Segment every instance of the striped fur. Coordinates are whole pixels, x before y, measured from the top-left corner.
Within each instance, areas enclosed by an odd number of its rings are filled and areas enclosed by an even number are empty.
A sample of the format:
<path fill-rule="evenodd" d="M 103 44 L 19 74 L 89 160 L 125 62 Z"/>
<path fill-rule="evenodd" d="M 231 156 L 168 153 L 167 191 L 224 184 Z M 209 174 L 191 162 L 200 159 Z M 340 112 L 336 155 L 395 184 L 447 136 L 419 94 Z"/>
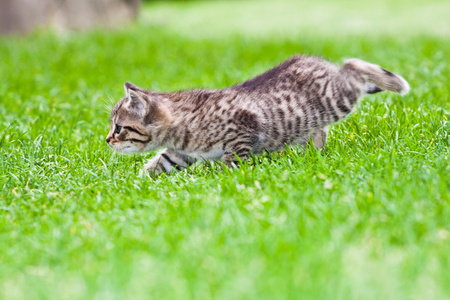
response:
<path fill-rule="evenodd" d="M 276 151 L 290 144 L 304 145 L 311 140 L 315 147 L 323 147 L 326 141 L 326 126 L 336 122 L 347 116 L 353 109 L 358 99 L 365 94 L 388 90 L 403 94 L 409 92 L 409 85 L 402 77 L 385 70 L 378 66 L 356 59 L 349 60 L 340 68 L 320 58 L 299 56 L 291 58 L 263 74 L 233 87 L 220 90 L 194 90 L 166 93 L 159 93 L 145 90 L 129 83 L 125 83 L 126 96 L 116 104 L 111 114 L 111 125 L 107 140 L 108 144 L 118 152 L 127 153 L 143 152 L 164 148 L 145 165 L 145 169 L 156 174 L 184 169 L 196 161 L 206 159 L 222 159 L 227 166 L 233 166 L 237 164 L 238 159 L 245 159 L 252 153 L 258 154 L 265 150 Z"/>

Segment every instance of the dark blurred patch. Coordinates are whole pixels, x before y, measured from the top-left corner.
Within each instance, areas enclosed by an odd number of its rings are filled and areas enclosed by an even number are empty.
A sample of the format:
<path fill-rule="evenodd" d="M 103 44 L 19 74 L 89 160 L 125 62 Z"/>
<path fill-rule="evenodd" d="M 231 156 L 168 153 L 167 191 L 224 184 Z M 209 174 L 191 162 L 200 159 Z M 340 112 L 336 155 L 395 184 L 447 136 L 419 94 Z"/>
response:
<path fill-rule="evenodd" d="M 19 0 L 0 0 L 0 34 L 21 33 L 26 33 L 31 31 L 36 28 L 50 26 L 60 31 L 73 30 L 81 30 L 96 27 L 105 27 L 109 28 L 116 27 L 127 23 L 134 19 L 137 15 L 141 0 L 41 0 L 37 1 Z"/>

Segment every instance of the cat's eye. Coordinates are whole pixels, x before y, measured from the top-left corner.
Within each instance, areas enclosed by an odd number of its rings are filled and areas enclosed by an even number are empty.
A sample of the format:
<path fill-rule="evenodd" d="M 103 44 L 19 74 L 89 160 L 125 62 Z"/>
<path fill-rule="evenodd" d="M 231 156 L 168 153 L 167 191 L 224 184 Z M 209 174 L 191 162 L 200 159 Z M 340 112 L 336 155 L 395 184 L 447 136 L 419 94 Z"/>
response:
<path fill-rule="evenodd" d="M 113 131 L 117 134 L 119 134 L 122 128 L 122 126 L 116 124 L 115 131 Z"/>

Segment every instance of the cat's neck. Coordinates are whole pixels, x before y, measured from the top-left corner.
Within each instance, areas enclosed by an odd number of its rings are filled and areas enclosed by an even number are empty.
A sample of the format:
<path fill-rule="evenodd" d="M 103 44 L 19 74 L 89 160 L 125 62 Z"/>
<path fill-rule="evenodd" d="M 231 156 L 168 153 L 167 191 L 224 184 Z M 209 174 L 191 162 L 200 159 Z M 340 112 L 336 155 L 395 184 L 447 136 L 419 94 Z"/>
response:
<path fill-rule="evenodd" d="M 194 147 L 195 149 L 196 142 L 193 136 L 198 128 L 201 117 L 199 113 L 199 106 L 204 107 L 209 105 L 209 103 L 202 102 L 210 100 L 205 95 L 210 95 L 218 91 L 215 90 L 208 90 L 192 90 L 169 93 L 165 94 L 166 99 L 169 99 L 166 103 L 167 110 L 170 114 L 171 121 L 168 126 L 159 130 L 158 134 L 156 134 L 159 145 L 170 149 L 184 149 Z"/>

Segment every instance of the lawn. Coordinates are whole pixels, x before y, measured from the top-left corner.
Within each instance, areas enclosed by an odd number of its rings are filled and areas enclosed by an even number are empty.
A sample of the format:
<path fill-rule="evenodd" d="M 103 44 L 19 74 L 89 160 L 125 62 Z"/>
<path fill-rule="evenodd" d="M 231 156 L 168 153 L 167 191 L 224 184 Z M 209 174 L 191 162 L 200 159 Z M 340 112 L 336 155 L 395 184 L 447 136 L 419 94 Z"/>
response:
<path fill-rule="evenodd" d="M 137 23 L 113 31 L 107 30 L 60 34 L 41 29 L 27 37 L 0 37 L 0 278 L 0 299 L 375 299 L 450 299 L 450 105 L 449 101 L 450 55 L 450 3 L 446 1 L 320 1 L 224 2 L 147 2 Z M 224 88 L 254 76 L 297 53 L 318 55 L 340 64 L 344 58 L 357 57 L 378 64 L 407 78 L 413 90 L 403 97 L 387 92 L 364 97 L 351 117 L 330 127 L 330 139 L 324 150 L 287 148 L 281 152 L 254 157 L 237 170 L 222 169 L 218 163 L 201 163 L 181 173 L 155 178 L 139 177 L 139 171 L 152 154 L 124 156 L 112 152 L 104 141 L 109 128 L 109 107 L 122 96 L 125 80 L 160 92 L 201 87 Z"/>

